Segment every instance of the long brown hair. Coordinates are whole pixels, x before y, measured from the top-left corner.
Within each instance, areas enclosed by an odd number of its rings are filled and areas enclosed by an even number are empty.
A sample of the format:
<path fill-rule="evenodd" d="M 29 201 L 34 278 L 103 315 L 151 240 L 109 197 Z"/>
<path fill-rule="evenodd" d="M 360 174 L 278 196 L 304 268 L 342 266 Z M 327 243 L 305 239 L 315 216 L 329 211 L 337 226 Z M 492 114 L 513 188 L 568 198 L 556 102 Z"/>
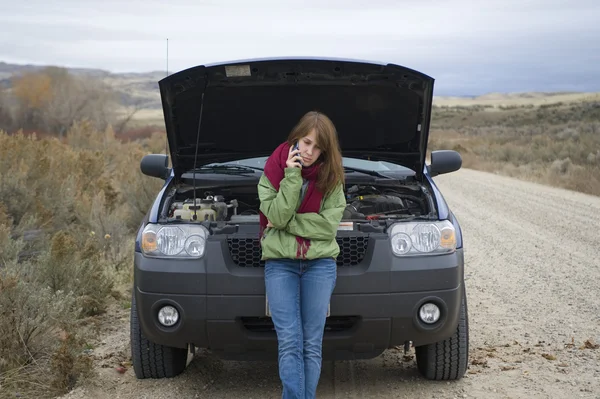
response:
<path fill-rule="evenodd" d="M 289 134 L 288 139 L 288 144 L 292 145 L 310 133 L 314 128 L 316 133 L 316 141 L 318 146 L 321 151 L 320 157 L 314 162 L 320 162 L 319 175 L 317 179 L 317 187 L 325 196 L 331 192 L 339 183 L 345 184 L 345 177 L 343 168 L 341 151 L 338 138 L 337 131 L 333 123 L 325 114 L 315 111 L 308 111 L 299 121 Z"/>

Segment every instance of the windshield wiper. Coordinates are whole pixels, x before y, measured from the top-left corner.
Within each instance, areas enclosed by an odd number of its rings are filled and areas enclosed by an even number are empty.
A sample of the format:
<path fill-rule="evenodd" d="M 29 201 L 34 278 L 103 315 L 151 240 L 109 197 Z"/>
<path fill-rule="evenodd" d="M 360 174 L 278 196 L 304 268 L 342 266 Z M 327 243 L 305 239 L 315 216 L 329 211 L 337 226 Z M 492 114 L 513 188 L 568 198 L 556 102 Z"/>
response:
<path fill-rule="evenodd" d="M 235 169 L 242 170 L 247 170 L 249 169 L 262 171 L 265 169 L 264 168 L 245 165 L 241 165 L 229 163 L 223 163 L 219 164 L 214 164 L 203 166 L 206 167 L 214 168 L 212 167 L 221 168 Z"/>
<path fill-rule="evenodd" d="M 389 179 L 396 179 L 393 177 L 388 176 L 376 171 L 372 170 L 358 168 L 348 167 L 344 166 L 344 171 L 347 172 L 357 172 L 373 176 L 378 177 Z"/>
<path fill-rule="evenodd" d="M 195 169 L 196 173 L 200 172 L 200 173 L 208 171 L 217 172 L 224 172 L 222 173 L 234 172 L 245 173 L 250 172 L 255 173 L 256 170 L 261 171 L 264 169 L 257 167 L 245 166 L 230 164 L 215 164 L 211 165 L 206 165 Z M 195 172 L 192 170 L 188 172 Z"/>

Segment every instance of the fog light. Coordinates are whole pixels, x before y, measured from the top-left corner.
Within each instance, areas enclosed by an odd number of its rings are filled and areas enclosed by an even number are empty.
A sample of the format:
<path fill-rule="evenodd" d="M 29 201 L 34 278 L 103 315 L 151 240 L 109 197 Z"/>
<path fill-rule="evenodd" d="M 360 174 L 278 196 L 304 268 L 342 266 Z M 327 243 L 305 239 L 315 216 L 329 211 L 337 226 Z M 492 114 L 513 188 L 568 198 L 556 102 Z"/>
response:
<path fill-rule="evenodd" d="M 422 305 L 419 311 L 419 316 L 422 321 L 428 324 L 432 324 L 438 321 L 441 313 L 439 307 L 433 303 L 426 303 Z"/>
<path fill-rule="evenodd" d="M 158 319 L 161 324 L 168 327 L 175 325 L 179 319 L 179 315 L 177 309 L 172 306 L 168 305 L 161 308 L 158 313 Z"/>

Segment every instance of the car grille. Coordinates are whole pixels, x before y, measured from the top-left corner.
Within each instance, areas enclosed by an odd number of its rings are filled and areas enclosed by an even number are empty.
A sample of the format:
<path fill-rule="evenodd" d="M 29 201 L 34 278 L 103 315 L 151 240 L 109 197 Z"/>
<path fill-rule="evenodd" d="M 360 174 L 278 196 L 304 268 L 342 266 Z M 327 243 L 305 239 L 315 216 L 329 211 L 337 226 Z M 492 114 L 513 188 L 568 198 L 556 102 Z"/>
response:
<path fill-rule="evenodd" d="M 258 238 L 228 238 L 228 245 L 230 254 L 235 264 L 241 267 L 264 267 L 264 261 L 261 260 L 261 249 Z M 339 267 L 346 266 L 353 266 L 357 265 L 363 260 L 368 247 L 369 237 L 365 235 L 363 236 L 351 236 L 337 237 L 336 239 L 340 247 L 340 253 L 335 261 Z"/>

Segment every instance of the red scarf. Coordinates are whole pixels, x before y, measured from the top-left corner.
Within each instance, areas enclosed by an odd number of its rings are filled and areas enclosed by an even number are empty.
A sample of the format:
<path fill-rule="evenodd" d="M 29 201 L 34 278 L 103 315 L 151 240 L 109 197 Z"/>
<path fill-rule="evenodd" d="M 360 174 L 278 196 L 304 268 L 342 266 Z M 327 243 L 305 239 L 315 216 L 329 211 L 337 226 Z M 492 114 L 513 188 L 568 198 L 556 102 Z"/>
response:
<path fill-rule="evenodd" d="M 309 167 L 302 167 L 301 173 L 303 178 L 308 180 L 308 185 L 302 202 L 296 213 L 307 213 L 312 212 L 319 213 L 323 194 L 316 188 L 316 181 L 318 177 L 319 167 L 319 163 L 315 163 Z M 284 170 L 287 166 L 286 164 L 290 149 L 290 145 L 286 143 L 281 143 L 267 160 L 265 165 L 264 174 L 277 191 L 279 191 L 280 183 L 284 176 Z M 305 258 L 310 245 L 310 240 L 302 237 L 296 236 L 296 240 L 298 244 L 296 258 Z M 261 238 L 268 222 L 267 217 L 260 211 L 260 236 Z M 298 195 L 301 195 L 299 190 Z"/>

